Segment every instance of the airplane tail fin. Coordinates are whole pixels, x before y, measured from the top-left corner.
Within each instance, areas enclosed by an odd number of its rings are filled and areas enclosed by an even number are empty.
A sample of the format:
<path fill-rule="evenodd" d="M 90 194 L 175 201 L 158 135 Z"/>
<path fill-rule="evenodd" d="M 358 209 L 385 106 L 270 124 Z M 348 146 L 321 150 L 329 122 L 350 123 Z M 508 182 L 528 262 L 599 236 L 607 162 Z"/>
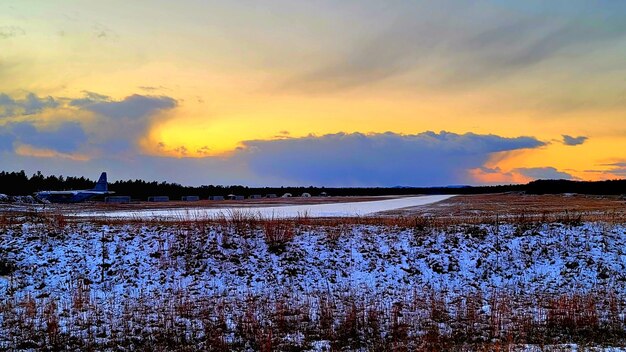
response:
<path fill-rule="evenodd" d="M 108 191 L 107 175 L 106 172 L 102 172 L 98 181 L 93 191 L 104 191 L 104 192 Z"/>

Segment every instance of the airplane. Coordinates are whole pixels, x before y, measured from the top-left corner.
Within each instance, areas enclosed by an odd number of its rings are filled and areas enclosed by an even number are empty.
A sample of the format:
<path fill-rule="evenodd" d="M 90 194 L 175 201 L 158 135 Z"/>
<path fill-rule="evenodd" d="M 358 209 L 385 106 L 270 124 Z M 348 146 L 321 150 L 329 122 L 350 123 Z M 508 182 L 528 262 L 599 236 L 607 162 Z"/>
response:
<path fill-rule="evenodd" d="M 41 191 L 34 194 L 39 200 L 45 200 L 54 203 L 76 203 L 85 201 L 97 195 L 104 195 L 114 193 L 108 190 L 107 176 L 106 172 L 102 172 L 98 181 L 93 189 L 87 190 L 50 191 Z"/>

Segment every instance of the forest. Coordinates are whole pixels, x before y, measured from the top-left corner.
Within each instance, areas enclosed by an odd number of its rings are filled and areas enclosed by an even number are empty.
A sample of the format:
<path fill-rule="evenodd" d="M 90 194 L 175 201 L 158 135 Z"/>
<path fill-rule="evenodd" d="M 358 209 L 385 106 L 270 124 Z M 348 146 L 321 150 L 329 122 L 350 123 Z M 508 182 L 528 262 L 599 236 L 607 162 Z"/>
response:
<path fill-rule="evenodd" d="M 588 181 L 554 180 L 538 180 L 523 184 L 479 186 L 419 187 L 318 187 L 311 186 L 253 187 L 238 185 L 203 185 L 198 187 L 186 186 L 177 183 L 150 181 L 137 179 L 133 180 L 117 180 L 109 184 L 109 190 L 114 192 L 118 195 L 130 196 L 134 199 L 141 199 L 157 195 L 165 195 L 173 199 L 178 199 L 183 196 L 194 195 L 206 198 L 210 196 L 234 194 L 243 196 L 275 194 L 279 197 L 286 193 L 291 193 L 294 197 L 306 192 L 316 197 L 324 192 L 330 196 L 369 196 L 423 194 L 477 194 L 511 192 L 524 192 L 530 194 L 548 194 L 571 193 L 607 195 L 615 195 L 626 194 L 626 180 Z M 46 176 L 39 171 L 29 176 L 23 170 L 16 172 L 0 171 L 0 193 L 8 195 L 30 195 L 41 190 L 65 190 L 90 189 L 94 187 L 96 181 L 83 177 L 50 175 Z"/>

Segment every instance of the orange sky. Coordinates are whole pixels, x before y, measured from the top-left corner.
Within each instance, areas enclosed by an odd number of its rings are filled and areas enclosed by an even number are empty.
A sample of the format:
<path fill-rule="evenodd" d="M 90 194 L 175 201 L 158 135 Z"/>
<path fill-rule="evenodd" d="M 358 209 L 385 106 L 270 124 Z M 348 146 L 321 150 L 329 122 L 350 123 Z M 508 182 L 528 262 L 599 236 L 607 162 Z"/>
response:
<path fill-rule="evenodd" d="M 111 1 L 104 4 L 69 1 L 53 4 L 42 0 L 0 5 L 0 92 L 13 101 L 24 101 L 30 92 L 40 98 L 50 97 L 58 103 L 34 109 L 16 108 L 5 102 L 0 128 L 6 129 L 6 160 L 14 160 L 14 167 L 37 164 L 18 157 L 63 158 L 77 162 L 100 159 L 104 153 L 99 144 L 114 138 L 116 128 L 124 130 L 125 143 L 134 147 L 119 154 L 120 160 L 141 156 L 176 158 L 229 158 L 254 140 L 296 139 L 338 133 L 392 133 L 411 136 L 427 131 L 446 131 L 513 138 L 527 136 L 542 142 L 542 146 L 489 153 L 485 163 L 465 170 L 466 183 L 526 182 L 538 177 L 526 170 L 543 169 L 573 178 L 595 180 L 619 177 L 618 163 L 625 161 L 626 140 L 624 90 L 626 39 L 626 6 L 613 3 L 595 6 L 582 2 L 484 2 L 477 4 L 455 1 L 424 2 L 419 4 L 365 2 L 299 2 L 271 1 L 266 3 L 195 1 L 172 2 L 164 1 Z M 107 103 L 124 102 L 128 96 L 166 97 L 175 103 L 141 111 L 141 122 L 127 117 L 107 125 L 108 108 L 78 106 L 72 102 L 93 93 L 106 97 Z M 60 150 L 54 145 L 32 145 L 12 126 L 27 123 L 41 133 L 75 122 L 86 136 L 73 150 Z M 565 143 L 564 135 L 570 136 L 577 143 Z"/>

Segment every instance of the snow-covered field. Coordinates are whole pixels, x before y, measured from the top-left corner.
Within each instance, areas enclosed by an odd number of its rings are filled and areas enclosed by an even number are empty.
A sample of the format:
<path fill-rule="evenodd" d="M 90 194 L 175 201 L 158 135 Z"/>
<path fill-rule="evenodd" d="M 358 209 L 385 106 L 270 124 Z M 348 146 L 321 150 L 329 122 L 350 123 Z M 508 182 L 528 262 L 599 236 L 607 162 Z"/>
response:
<path fill-rule="evenodd" d="M 575 350 L 573 346 L 596 346 L 604 340 L 619 346 L 626 342 L 624 317 L 626 312 L 626 226 L 600 223 L 564 224 L 508 224 L 460 225 L 447 228 L 400 227 L 391 225 L 342 224 L 321 225 L 294 219 L 262 221 L 257 219 L 227 219 L 220 221 L 108 223 L 81 222 L 66 224 L 60 219 L 5 225 L 0 234 L 0 253 L 15 269 L 0 280 L 0 349 L 29 337 L 35 347 L 48 340 L 50 318 L 58 324 L 57 338 L 81 346 L 84 341 L 99 348 L 132 347 L 133 342 L 155 346 L 171 346 L 152 337 L 157 333 L 172 337 L 174 345 L 218 339 L 226 350 L 258 350 L 268 343 L 276 349 L 319 350 L 332 346 L 349 350 L 378 350 L 402 345 L 409 351 L 428 346 L 441 350 L 473 350 L 472 346 L 517 346 L 511 350 L 533 350 L 540 343 L 578 343 L 558 350 Z M 20 329 L 11 324 L 25 319 L 35 325 Z"/>
<path fill-rule="evenodd" d="M 494 289 L 519 290 L 524 292 L 565 293 L 608 287 L 626 293 L 626 227 L 591 224 L 571 228 L 556 224 L 542 226 L 522 233 L 513 225 L 463 227 L 453 232 L 435 232 L 425 235 L 410 229 L 396 230 L 375 226 L 347 226 L 341 229 L 328 228 L 304 229 L 281 248 L 271 249 L 261 228 L 244 235 L 225 229 L 207 227 L 199 232 L 197 228 L 150 226 L 101 226 L 85 224 L 63 234 L 42 236 L 40 228 L 24 225 L 21 229 L 3 234 L 0 249 L 21 267 L 12 282 L 3 278 L 0 294 L 10 291 L 37 292 L 37 287 L 44 287 L 48 293 L 62 295 L 74 279 L 87 279 L 93 283 L 91 289 L 103 296 L 110 293 L 131 296 L 136 289 L 146 292 L 165 292 L 183 289 L 205 294 L 228 292 L 278 294 L 286 287 L 300 293 L 329 289 L 352 288 L 391 298 L 402 297 L 411 287 L 424 287 L 451 292 L 462 292 L 469 289 L 488 292 Z"/>
<path fill-rule="evenodd" d="M 391 199 L 371 201 L 303 205 L 292 205 L 261 207 L 204 208 L 185 208 L 140 210 L 75 212 L 69 215 L 77 216 L 146 219 L 154 218 L 163 219 L 178 219 L 182 218 L 205 219 L 220 216 L 227 216 L 235 212 L 243 212 L 247 214 L 278 218 L 292 218 L 301 216 L 316 217 L 332 217 L 365 216 L 380 212 L 435 203 L 453 197 L 453 195 L 433 195 L 429 196 L 406 197 Z"/>

